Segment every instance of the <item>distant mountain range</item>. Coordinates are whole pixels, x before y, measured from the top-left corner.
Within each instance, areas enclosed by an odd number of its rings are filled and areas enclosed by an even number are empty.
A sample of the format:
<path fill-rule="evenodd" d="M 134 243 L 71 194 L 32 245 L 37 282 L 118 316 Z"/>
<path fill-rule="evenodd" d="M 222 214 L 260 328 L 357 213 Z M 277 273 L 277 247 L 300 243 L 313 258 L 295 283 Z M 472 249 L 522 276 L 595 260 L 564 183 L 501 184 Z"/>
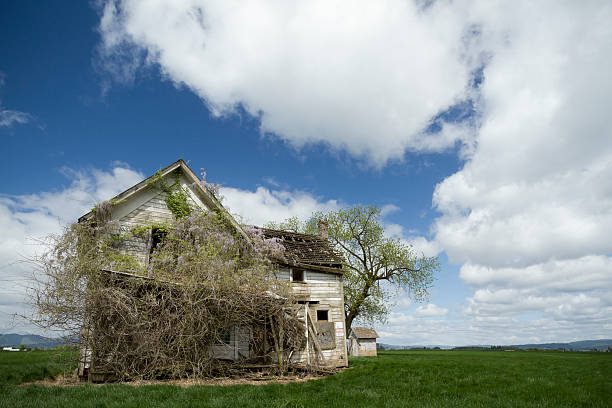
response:
<path fill-rule="evenodd" d="M 23 345 L 29 348 L 46 349 L 53 348 L 59 345 L 63 344 L 62 339 L 53 338 L 49 338 L 37 335 L 28 334 L 24 335 L 10 333 L 12 334 L 0 334 L 0 347 L 9 346 L 16 346 Z"/>
<path fill-rule="evenodd" d="M 399 350 L 415 348 L 423 349 L 424 348 L 432 349 L 438 347 L 436 348 L 445 349 L 450 349 L 454 348 L 454 346 L 444 345 L 409 345 L 405 346 L 401 345 L 391 345 L 382 343 L 381 345 L 386 349 L 389 350 Z"/>
<path fill-rule="evenodd" d="M 597 350 L 601 351 L 606 350 L 610 347 L 612 347 L 612 339 L 603 339 L 599 340 L 588 340 L 578 341 L 566 343 L 553 343 L 533 344 L 529 344 L 515 345 L 511 347 L 522 349 L 527 349 L 531 348 L 542 349 L 565 349 L 574 351 Z"/>
<path fill-rule="evenodd" d="M 611 347 L 612 349 L 612 339 L 603 339 L 599 340 L 587 340 L 563 343 L 522 344 L 516 345 L 502 346 L 505 347 L 519 349 L 564 349 L 574 351 L 580 351 L 597 350 L 604 351 Z M 48 349 L 63 344 L 63 340 L 56 338 L 49 338 L 37 335 L 28 334 L 24 335 L 18 334 L 0 334 L 0 346 L 16 346 L 23 345 L 29 348 Z M 416 348 L 425 348 L 432 349 L 437 347 L 441 349 L 451 349 L 455 346 L 443 345 L 410 345 L 404 346 L 384 344 L 381 344 L 385 349 L 394 350 Z M 467 347 L 489 348 L 493 345 L 476 345 Z"/>
<path fill-rule="evenodd" d="M 519 349 L 541 349 L 545 350 L 558 349 L 564 349 L 572 351 L 584 351 L 595 350 L 604 351 L 611 347 L 612 349 L 612 339 L 603 339 L 599 340 L 587 340 L 563 343 L 552 343 L 530 344 L 511 345 L 501 346 L 503 347 Z M 404 346 L 381 344 L 385 349 L 392 350 L 419 348 L 426 348 L 431 349 L 437 347 L 441 349 L 451 349 L 455 346 L 441 345 L 412 345 Z M 467 348 L 471 347 L 478 348 L 489 348 L 494 345 L 473 345 L 471 346 L 464 346 Z"/>

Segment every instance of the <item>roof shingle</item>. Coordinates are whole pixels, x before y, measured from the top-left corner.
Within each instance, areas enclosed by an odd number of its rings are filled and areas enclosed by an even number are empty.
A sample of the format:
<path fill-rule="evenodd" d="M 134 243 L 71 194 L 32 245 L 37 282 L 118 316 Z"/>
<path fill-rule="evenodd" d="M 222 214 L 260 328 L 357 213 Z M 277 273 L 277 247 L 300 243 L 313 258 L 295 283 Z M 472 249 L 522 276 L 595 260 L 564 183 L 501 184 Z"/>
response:
<path fill-rule="evenodd" d="M 266 238 L 276 238 L 280 240 L 285 249 L 285 256 L 290 264 L 319 266 L 328 268 L 341 269 L 344 261 L 342 257 L 334 251 L 327 240 L 314 235 L 296 233 L 264 228 L 260 228 Z"/>
<path fill-rule="evenodd" d="M 352 333 L 354 333 L 357 338 L 378 338 L 380 337 L 377 333 L 373 328 L 361 327 L 352 327 L 351 329 Z"/>

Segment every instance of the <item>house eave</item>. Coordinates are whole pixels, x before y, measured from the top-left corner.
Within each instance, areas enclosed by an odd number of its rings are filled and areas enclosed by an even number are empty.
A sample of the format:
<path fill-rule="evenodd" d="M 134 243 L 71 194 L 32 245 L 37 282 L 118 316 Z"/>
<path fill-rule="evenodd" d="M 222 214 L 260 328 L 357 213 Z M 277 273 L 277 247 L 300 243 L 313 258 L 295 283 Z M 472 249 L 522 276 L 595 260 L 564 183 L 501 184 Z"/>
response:
<path fill-rule="evenodd" d="M 158 174 L 156 173 L 154 174 L 110 199 L 110 201 L 118 202 L 127 199 L 135 194 L 148 187 L 150 181 Z M 181 167 L 181 163 L 185 164 L 182 158 L 171 164 L 165 168 L 159 171 L 161 176 L 163 177 L 169 174 L 173 171 L 180 167 Z M 90 219 L 94 214 L 93 210 L 78 218 L 78 222 L 82 222 Z"/>
<path fill-rule="evenodd" d="M 296 268 L 312 270 L 342 275 L 344 274 L 344 270 L 340 268 L 335 267 L 331 267 L 319 265 L 303 263 L 296 263 L 288 261 L 280 261 L 279 259 L 278 264 L 282 266 L 294 267 Z"/>

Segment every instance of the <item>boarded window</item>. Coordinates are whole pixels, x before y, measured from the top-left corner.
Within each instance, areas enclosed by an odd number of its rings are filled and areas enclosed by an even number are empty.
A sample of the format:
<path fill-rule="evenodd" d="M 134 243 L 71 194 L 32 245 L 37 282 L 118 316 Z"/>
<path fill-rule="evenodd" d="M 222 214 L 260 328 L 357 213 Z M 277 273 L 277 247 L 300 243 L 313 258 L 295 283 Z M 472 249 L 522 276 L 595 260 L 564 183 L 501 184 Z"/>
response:
<path fill-rule="evenodd" d="M 293 282 L 304 282 L 304 270 L 298 269 L 292 269 L 292 278 Z"/>
<path fill-rule="evenodd" d="M 317 338 L 320 345 L 323 350 L 330 350 L 336 348 L 336 344 L 334 322 L 320 321 L 316 323 L 317 329 Z"/>

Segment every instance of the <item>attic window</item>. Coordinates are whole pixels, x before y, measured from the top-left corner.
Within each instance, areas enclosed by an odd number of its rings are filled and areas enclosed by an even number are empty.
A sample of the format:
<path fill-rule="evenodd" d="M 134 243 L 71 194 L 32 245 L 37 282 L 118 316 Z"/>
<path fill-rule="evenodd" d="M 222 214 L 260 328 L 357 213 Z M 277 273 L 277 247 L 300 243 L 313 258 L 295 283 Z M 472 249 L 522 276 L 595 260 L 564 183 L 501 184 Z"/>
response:
<path fill-rule="evenodd" d="M 152 228 L 151 233 L 151 242 L 150 253 L 152 254 L 163 241 L 167 235 L 167 231 L 163 229 L 159 228 Z"/>
<path fill-rule="evenodd" d="M 328 310 L 317 310 L 317 321 L 328 321 Z"/>
<path fill-rule="evenodd" d="M 295 282 L 304 282 L 304 270 L 298 269 L 292 269 L 292 281 Z"/>

